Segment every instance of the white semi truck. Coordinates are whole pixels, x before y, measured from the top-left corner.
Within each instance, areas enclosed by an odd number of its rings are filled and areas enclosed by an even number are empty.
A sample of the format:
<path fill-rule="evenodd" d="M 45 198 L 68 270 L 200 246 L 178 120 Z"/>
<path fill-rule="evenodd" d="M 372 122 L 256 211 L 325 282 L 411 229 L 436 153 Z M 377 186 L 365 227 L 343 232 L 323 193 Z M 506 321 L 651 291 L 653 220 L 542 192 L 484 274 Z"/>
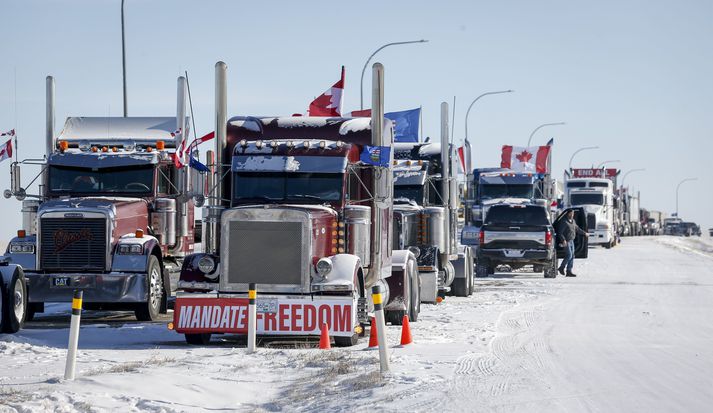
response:
<path fill-rule="evenodd" d="M 617 213 L 613 178 L 619 173 L 614 169 L 608 170 L 596 169 L 573 169 L 565 181 L 565 207 L 583 207 L 588 215 L 589 245 L 602 245 L 606 248 L 611 248 L 617 244 L 618 227 L 617 222 L 618 213 Z"/>

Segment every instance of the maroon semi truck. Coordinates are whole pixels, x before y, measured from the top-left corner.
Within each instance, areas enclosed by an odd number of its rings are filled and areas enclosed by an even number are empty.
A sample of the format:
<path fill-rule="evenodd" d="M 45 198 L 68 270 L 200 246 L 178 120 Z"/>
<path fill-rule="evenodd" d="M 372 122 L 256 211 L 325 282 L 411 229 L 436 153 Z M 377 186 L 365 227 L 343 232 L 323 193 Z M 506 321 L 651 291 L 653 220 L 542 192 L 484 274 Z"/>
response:
<path fill-rule="evenodd" d="M 51 302 L 71 302 L 74 289 L 83 289 L 85 309 L 134 310 L 138 320 L 155 320 L 160 312 L 166 312 L 171 288 L 170 273 L 175 274 L 174 285 L 184 256 L 194 251 L 194 205 L 189 194 L 189 168 L 178 168 L 174 158 L 175 150 L 188 135 L 188 119 L 186 115 L 186 82 L 184 77 L 178 78 L 178 108 L 176 117 L 70 117 L 57 137 L 54 132 L 54 79 L 47 77 L 47 155 L 43 160 L 15 162 L 12 166 L 12 189 L 5 191 L 6 197 L 14 196 L 23 202 L 23 225 L 17 236 L 10 241 L 5 257 L 6 262 L 21 265 L 26 279 L 27 311 L 20 317 L 30 321 L 36 312 L 44 312 L 44 304 Z M 27 194 L 20 182 L 20 166 L 25 163 L 42 165 L 42 183 L 37 195 Z"/>
<path fill-rule="evenodd" d="M 420 307 L 418 270 L 415 257 L 410 251 L 392 251 L 392 161 L 393 123 L 383 117 L 383 66 L 375 65 L 374 117 L 369 118 L 265 117 L 236 117 L 226 120 L 226 66 L 220 61 L 216 66 L 216 151 L 213 191 L 208 198 L 209 204 L 204 237 L 205 252 L 186 257 L 180 277 L 174 310 L 173 328 L 192 344 L 206 344 L 215 333 L 247 334 L 248 284 L 257 283 L 257 334 L 271 336 L 317 336 L 325 323 L 337 345 L 354 345 L 369 318 L 372 306 L 369 292 L 372 286 L 380 284 L 385 294 L 387 319 L 399 324 L 404 315 L 414 316 Z"/>

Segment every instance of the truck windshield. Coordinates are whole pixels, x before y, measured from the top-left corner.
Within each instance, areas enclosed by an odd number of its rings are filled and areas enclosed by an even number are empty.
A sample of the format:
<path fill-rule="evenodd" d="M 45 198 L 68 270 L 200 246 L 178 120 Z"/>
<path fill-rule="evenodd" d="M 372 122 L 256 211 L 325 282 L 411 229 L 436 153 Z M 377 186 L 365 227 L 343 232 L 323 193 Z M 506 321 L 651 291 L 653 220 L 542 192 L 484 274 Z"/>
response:
<path fill-rule="evenodd" d="M 233 202 L 258 201 L 286 201 L 302 203 L 313 203 L 340 202 L 342 197 L 343 174 L 337 173 L 291 173 L 277 172 L 273 173 L 257 172 L 242 172 L 234 174 Z"/>
<path fill-rule="evenodd" d="M 570 198 L 572 206 L 583 205 L 604 205 L 604 198 L 603 194 L 599 193 L 578 193 L 576 194 L 571 194 Z"/>
<path fill-rule="evenodd" d="M 505 185 L 481 184 L 480 189 L 481 199 L 512 198 L 520 198 L 531 199 L 534 197 L 533 192 L 533 186 L 520 184 L 516 185 Z"/>
<path fill-rule="evenodd" d="M 148 196 L 153 193 L 154 179 L 154 170 L 153 166 L 106 168 L 96 170 L 82 168 L 58 166 L 49 166 L 49 184 L 50 192 L 59 195 L 118 195 Z"/>
<path fill-rule="evenodd" d="M 536 206 L 522 206 L 500 205 L 495 205 L 488 211 L 485 222 L 486 225 L 508 225 L 512 224 L 541 225 L 546 225 L 549 223 L 547 213 L 544 207 Z"/>
<path fill-rule="evenodd" d="M 394 187 L 394 199 L 404 198 L 415 202 L 420 205 L 424 205 L 424 187 L 420 185 L 398 185 Z"/>

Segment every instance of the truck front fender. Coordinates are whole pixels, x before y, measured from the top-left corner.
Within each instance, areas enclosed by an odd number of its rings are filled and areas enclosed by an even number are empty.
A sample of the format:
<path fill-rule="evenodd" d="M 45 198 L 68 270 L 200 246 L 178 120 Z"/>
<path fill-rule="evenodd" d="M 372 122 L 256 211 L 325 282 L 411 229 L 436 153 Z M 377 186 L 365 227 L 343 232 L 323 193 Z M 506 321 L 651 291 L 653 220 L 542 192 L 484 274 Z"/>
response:
<path fill-rule="evenodd" d="M 122 236 L 114 248 L 111 268 L 112 272 L 121 272 L 144 273 L 147 271 L 149 258 L 157 247 L 160 252 L 160 245 L 158 241 L 155 237 L 149 235 L 145 235 L 141 238 L 137 238 L 132 234 Z M 118 254 L 119 246 L 125 244 L 135 244 L 142 245 L 143 249 L 142 254 Z M 160 253 L 158 255 L 159 262 L 162 263 L 162 257 Z"/>
<path fill-rule="evenodd" d="M 338 254 L 333 256 L 328 257 L 332 263 L 332 270 L 326 276 L 326 278 L 320 278 L 320 281 L 312 284 L 312 288 L 321 291 L 355 291 L 358 284 L 357 276 L 358 272 L 361 267 L 361 263 L 358 256 L 349 254 Z"/>

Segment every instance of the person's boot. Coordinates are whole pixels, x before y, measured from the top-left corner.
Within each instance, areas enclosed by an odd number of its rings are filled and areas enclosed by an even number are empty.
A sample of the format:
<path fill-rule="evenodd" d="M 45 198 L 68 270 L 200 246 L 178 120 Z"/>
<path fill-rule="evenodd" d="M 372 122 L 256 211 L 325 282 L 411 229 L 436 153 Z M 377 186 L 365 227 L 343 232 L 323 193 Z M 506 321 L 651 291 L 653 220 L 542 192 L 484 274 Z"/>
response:
<path fill-rule="evenodd" d="M 563 267 L 559 267 L 558 270 L 559 274 L 561 275 L 565 275 L 565 272 Z"/>
<path fill-rule="evenodd" d="M 569 277 L 576 277 L 577 275 L 570 271 L 567 271 L 566 276 Z"/>

